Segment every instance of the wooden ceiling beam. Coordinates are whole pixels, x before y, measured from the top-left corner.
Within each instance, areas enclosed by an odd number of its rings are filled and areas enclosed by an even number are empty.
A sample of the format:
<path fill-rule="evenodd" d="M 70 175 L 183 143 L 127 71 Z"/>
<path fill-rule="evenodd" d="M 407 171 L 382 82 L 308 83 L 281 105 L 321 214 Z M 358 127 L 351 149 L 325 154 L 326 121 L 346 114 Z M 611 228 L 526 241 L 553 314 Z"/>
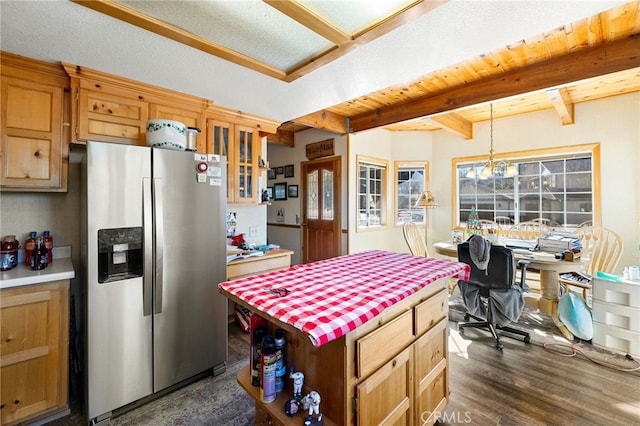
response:
<path fill-rule="evenodd" d="M 473 138 L 473 128 L 472 123 L 455 113 L 449 113 L 447 114 L 442 114 L 429 117 L 429 119 L 445 129 L 458 135 L 468 140 Z"/>
<path fill-rule="evenodd" d="M 297 118 L 293 121 L 297 124 L 301 124 L 339 134 L 344 134 L 349 133 L 347 126 L 347 120 L 344 116 L 325 110 L 321 111 Z"/>
<path fill-rule="evenodd" d="M 574 124 L 574 105 L 570 98 L 569 92 L 566 87 L 562 88 L 556 88 L 547 90 L 546 92 L 550 100 L 561 119 L 563 125 Z"/>
<path fill-rule="evenodd" d="M 262 1 L 289 17 L 335 44 L 340 45 L 347 43 L 352 39 L 350 34 L 344 32 L 301 4 L 295 1 L 271 0 L 264 0 Z"/>
<path fill-rule="evenodd" d="M 267 139 L 267 143 L 282 145 L 293 147 L 295 144 L 294 131 L 288 131 L 280 129 L 274 134 L 270 134 L 266 135 Z"/>
<path fill-rule="evenodd" d="M 585 79 L 629 69 L 640 66 L 640 33 L 628 37 L 571 53 L 500 74 L 489 77 L 435 93 L 416 99 L 356 115 L 350 119 L 351 131 L 357 132 L 464 107 L 561 85 Z"/>

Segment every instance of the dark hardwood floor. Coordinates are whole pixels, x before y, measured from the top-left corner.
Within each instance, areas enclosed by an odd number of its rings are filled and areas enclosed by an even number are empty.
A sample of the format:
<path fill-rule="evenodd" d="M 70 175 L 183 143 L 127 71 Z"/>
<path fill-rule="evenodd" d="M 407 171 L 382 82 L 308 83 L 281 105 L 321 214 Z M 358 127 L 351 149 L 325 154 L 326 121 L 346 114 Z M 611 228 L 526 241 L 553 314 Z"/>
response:
<path fill-rule="evenodd" d="M 581 357 L 564 357 L 553 353 L 540 346 L 508 338 L 501 338 L 504 348 L 502 352 L 495 349 L 492 338 L 486 332 L 475 330 L 465 331 L 464 340 L 459 340 L 456 323 L 450 322 L 451 340 L 460 344 L 450 344 L 450 401 L 444 413 L 440 414 L 440 424 L 517 425 L 640 425 L 640 371 L 623 372 L 601 366 Z"/>

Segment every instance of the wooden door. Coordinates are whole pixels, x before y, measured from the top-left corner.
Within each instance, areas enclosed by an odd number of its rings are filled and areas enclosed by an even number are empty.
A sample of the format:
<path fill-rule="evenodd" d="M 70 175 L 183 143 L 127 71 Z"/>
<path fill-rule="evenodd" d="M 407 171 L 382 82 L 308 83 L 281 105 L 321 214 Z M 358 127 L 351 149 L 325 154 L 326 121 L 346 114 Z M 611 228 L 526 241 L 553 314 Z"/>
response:
<path fill-rule="evenodd" d="M 341 255 L 341 160 L 339 156 L 331 158 L 302 163 L 302 242 L 303 263 L 308 263 Z"/>

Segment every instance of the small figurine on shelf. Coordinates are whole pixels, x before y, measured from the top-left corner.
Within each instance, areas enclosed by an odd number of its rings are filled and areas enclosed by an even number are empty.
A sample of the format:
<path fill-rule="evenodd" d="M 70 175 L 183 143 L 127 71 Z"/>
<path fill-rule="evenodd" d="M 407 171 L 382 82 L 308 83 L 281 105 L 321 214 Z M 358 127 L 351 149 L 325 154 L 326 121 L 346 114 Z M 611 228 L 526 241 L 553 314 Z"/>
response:
<path fill-rule="evenodd" d="M 311 391 L 307 397 L 309 399 L 310 405 L 308 409 L 309 416 L 305 420 L 312 422 L 309 424 L 316 425 L 322 425 L 322 414 L 319 409 L 319 407 L 321 400 L 320 394 L 316 390 Z"/>
<path fill-rule="evenodd" d="M 264 190 L 262 190 L 261 198 L 261 202 L 263 203 L 267 203 L 270 201 L 268 192 L 265 188 Z"/>
<path fill-rule="evenodd" d="M 302 393 L 302 389 L 304 378 L 304 374 L 300 372 L 293 372 L 293 368 L 291 368 L 290 371 L 289 378 L 294 380 L 293 381 L 293 397 L 296 398 L 301 398 L 302 396 L 301 391 Z"/>

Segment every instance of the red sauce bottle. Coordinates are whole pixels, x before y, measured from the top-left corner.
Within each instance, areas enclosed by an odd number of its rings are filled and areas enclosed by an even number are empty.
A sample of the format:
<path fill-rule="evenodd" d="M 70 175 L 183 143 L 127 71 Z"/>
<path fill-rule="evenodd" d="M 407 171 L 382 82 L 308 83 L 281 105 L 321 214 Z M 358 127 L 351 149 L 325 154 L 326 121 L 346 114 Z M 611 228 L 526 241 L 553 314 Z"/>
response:
<path fill-rule="evenodd" d="M 24 249 L 25 247 L 25 260 L 24 262 L 26 266 L 30 266 L 31 264 L 31 259 L 33 250 L 36 248 L 36 232 L 30 232 L 29 234 L 29 238 L 26 239 Z"/>
<path fill-rule="evenodd" d="M 47 250 L 47 254 L 46 263 L 50 265 L 53 261 L 53 256 L 52 252 L 53 246 L 53 238 L 50 234 L 50 231 L 44 231 L 43 234 L 43 243 L 45 247 Z"/>

